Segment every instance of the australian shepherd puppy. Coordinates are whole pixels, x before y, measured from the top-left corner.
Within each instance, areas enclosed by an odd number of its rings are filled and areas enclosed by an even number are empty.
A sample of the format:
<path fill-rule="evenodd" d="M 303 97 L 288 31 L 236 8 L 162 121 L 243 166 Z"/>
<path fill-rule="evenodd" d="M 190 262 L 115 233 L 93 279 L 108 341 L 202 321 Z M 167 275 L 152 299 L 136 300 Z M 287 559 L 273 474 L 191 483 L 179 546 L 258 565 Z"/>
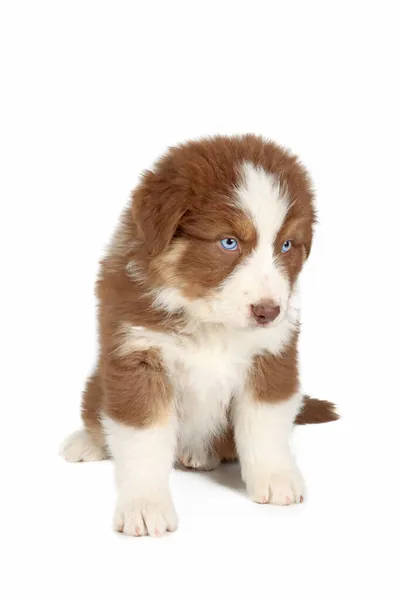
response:
<path fill-rule="evenodd" d="M 333 420 L 337 417 L 332 405 L 302 396 L 297 365 L 297 344 L 299 328 L 297 278 L 311 250 L 315 213 L 309 176 L 296 157 L 276 144 L 252 135 L 234 137 L 216 137 L 187 143 L 169 150 L 152 169 L 144 173 L 121 220 L 102 264 L 98 281 L 100 352 L 97 369 L 88 381 L 83 398 L 82 413 L 85 428 L 69 437 L 63 445 L 63 455 L 72 462 L 114 458 L 118 496 L 114 522 L 115 529 L 134 536 L 159 535 L 177 528 L 177 519 L 169 487 L 169 474 L 175 462 L 194 469 L 213 469 L 223 460 L 238 460 L 250 498 L 256 502 L 283 505 L 302 502 L 305 494 L 304 483 L 289 446 L 293 424 Z"/>

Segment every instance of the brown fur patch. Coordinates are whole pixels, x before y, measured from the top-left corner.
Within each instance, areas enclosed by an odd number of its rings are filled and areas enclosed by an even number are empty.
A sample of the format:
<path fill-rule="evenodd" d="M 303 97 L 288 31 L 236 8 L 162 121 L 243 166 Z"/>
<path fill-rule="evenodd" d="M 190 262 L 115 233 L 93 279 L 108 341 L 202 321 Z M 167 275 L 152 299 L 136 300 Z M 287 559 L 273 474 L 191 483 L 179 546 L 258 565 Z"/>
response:
<path fill-rule="evenodd" d="M 291 286 L 293 286 L 310 251 L 312 235 L 312 227 L 313 221 L 307 218 L 297 218 L 289 214 L 275 240 L 274 251 L 275 259 L 280 267 L 287 273 Z M 282 254 L 282 246 L 286 240 L 291 240 L 291 247 L 288 252 Z"/>
<path fill-rule="evenodd" d="M 105 441 L 101 426 L 99 410 L 103 403 L 102 397 L 103 393 L 99 371 L 97 369 L 94 374 L 88 378 L 83 395 L 82 402 L 82 419 L 88 432 L 91 434 L 98 446 L 105 446 Z"/>
<path fill-rule="evenodd" d="M 324 423 L 338 420 L 340 418 L 337 412 L 334 404 L 328 401 L 311 398 L 308 396 L 304 396 L 304 403 L 299 413 L 296 418 L 295 423 L 299 425 L 310 424 Z"/>
<path fill-rule="evenodd" d="M 163 282 L 178 289 L 188 299 L 210 295 L 230 274 L 238 263 L 251 252 L 255 245 L 255 233 L 252 241 L 241 241 L 238 251 L 226 251 L 220 246 L 219 239 L 226 237 L 238 239 L 238 235 L 231 230 L 230 234 L 220 234 L 215 241 L 203 240 L 197 237 L 195 247 L 192 241 L 182 237 L 175 240 L 171 245 L 169 250 L 165 252 L 159 260 L 158 268 Z"/>
<path fill-rule="evenodd" d="M 279 355 L 274 355 L 267 353 L 259 355 L 254 358 L 252 367 L 249 376 L 248 383 L 256 400 L 272 402 L 283 401 L 289 398 L 299 390 L 299 380 L 297 362 L 297 340 L 298 334 L 295 333 L 291 341 Z"/>
<path fill-rule="evenodd" d="M 172 391 L 170 383 L 167 377 L 158 351 L 152 349 L 143 351 L 136 351 L 128 356 L 108 357 L 107 361 L 104 361 L 101 370 L 102 378 L 106 385 L 106 392 L 104 400 L 104 409 L 108 416 L 116 420 L 132 426 L 149 426 L 161 422 L 167 418 L 171 412 Z"/>
<path fill-rule="evenodd" d="M 237 453 L 236 446 L 234 438 L 234 434 L 232 426 L 229 426 L 224 433 L 214 440 L 213 447 L 214 452 L 219 456 L 221 462 L 229 462 L 233 461 L 237 459 Z"/>

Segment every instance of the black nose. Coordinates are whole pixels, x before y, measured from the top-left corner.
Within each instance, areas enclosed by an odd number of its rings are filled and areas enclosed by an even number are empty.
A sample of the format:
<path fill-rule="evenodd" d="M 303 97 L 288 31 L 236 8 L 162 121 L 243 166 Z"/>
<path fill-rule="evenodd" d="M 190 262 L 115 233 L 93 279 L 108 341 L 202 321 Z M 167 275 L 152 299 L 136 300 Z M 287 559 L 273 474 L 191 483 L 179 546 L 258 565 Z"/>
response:
<path fill-rule="evenodd" d="M 278 316 L 280 312 L 280 308 L 279 305 L 276 305 L 269 302 L 262 302 L 255 305 L 251 305 L 252 313 L 258 323 L 269 323 L 275 320 Z"/>

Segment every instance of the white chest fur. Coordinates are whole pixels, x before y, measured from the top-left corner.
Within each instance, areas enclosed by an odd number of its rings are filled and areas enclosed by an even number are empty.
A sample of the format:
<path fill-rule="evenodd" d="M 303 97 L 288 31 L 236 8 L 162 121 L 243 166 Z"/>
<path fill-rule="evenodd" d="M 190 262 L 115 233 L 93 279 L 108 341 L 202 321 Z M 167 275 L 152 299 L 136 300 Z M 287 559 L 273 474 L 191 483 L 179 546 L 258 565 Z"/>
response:
<path fill-rule="evenodd" d="M 174 390 L 176 407 L 180 420 L 180 447 L 200 447 L 223 427 L 226 422 L 227 409 L 233 395 L 240 394 L 254 356 L 266 350 L 274 354 L 279 352 L 290 339 L 293 329 L 292 319 L 282 321 L 278 326 L 265 329 L 228 329 L 224 327 L 212 325 L 204 325 L 189 333 L 180 335 L 159 333 L 140 327 L 127 327 L 125 349 L 137 350 L 151 348 L 156 348 L 160 351 Z"/>
<path fill-rule="evenodd" d="M 248 345 L 241 345 L 237 335 L 213 327 L 197 331 L 195 336 L 182 337 L 174 347 L 162 351 L 175 389 L 178 410 L 181 420 L 180 442 L 182 447 L 198 447 L 203 445 L 210 436 L 217 433 L 225 425 L 228 406 L 233 395 L 240 392 L 253 356 L 253 349 Z"/>

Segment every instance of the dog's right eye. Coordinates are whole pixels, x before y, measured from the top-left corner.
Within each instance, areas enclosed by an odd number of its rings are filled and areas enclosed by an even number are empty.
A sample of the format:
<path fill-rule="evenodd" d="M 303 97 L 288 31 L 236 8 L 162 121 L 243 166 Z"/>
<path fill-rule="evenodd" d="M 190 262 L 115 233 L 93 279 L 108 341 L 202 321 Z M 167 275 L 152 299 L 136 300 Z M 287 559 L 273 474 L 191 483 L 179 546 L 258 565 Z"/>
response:
<path fill-rule="evenodd" d="M 225 238 L 220 241 L 222 248 L 226 250 L 231 251 L 237 250 L 238 246 L 238 241 L 233 238 Z"/>

